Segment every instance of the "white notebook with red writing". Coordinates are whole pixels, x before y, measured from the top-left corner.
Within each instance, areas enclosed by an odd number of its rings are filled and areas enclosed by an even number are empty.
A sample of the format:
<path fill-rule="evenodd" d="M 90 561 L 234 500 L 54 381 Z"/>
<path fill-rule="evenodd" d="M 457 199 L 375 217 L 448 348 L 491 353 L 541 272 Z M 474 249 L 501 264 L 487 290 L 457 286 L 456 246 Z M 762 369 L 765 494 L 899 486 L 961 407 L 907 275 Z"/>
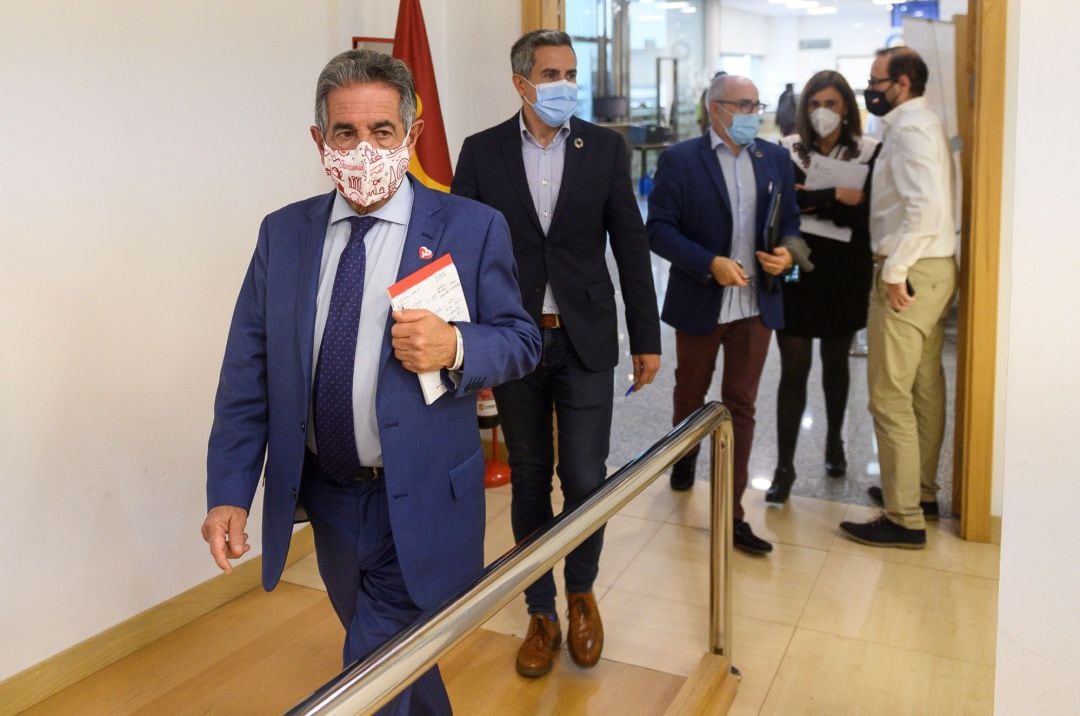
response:
<path fill-rule="evenodd" d="M 445 254 L 387 288 L 392 310 L 426 309 L 445 321 L 466 322 L 470 320 L 467 303 L 461 285 L 459 275 L 450 254 Z M 429 405 L 448 391 L 439 370 L 418 374 L 425 402 Z"/>

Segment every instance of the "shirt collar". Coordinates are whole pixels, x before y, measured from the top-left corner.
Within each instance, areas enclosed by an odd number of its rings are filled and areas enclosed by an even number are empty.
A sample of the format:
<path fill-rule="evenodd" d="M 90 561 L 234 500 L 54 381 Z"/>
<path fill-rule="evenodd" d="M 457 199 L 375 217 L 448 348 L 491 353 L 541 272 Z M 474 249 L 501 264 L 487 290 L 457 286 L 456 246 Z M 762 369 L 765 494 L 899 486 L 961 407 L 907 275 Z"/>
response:
<path fill-rule="evenodd" d="M 412 210 L 414 191 L 407 175 L 399 187 L 386 203 L 375 211 L 366 215 L 385 221 L 406 226 L 408 225 Z M 331 224 L 359 215 L 349 204 L 339 190 L 336 194 L 331 215 Z"/>
<path fill-rule="evenodd" d="M 550 145 L 543 147 L 529 131 L 525 124 L 523 116 L 523 109 L 519 113 L 519 127 L 523 141 L 531 143 L 538 147 L 547 148 L 552 148 L 560 145 L 570 133 L 570 118 L 567 119 L 560 127 Z"/>
<path fill-rule="evenodd" d="M 899 121 L 908 113 L 915 110 L 928 108 L 927 101 L 925 96 L 918 96 L 910 99 L 894 108 L 887 113 L 882 117 L 882 121 L 889 127 L 893 126 Z"/>
<path fill-rule="evenodd" d="M 710 145 L 715 152 L 719 146 L 733 156 L 736 156 L 730 149 L 711 125 L 709 126 Z M 743 146 L 743 150 L 753 150 L 756 142 L 756 138 L 748 144 Z"/>

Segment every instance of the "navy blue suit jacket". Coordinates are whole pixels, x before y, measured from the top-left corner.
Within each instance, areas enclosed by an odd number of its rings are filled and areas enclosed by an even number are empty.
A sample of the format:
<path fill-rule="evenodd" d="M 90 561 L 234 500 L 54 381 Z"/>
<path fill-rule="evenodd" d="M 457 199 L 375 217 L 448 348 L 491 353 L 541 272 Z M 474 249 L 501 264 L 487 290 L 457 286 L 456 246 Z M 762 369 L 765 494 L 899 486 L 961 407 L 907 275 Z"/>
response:
<path fill-rule="evenodd" d="M 675 144 L 660 155 L 655 175 L 655 183 L 648 202 L 647 232 L 652 250 L 672 263 L 661 316 L 662 320 L 677 329 L 700 335 L 711 333 L 717 325 L 725 288 L 714 280 L 709 267 L 714 256 L 731 257 L 733 226 L 731 202 L 716 154 L 710 145 L 710 133 Z M 780 147 L 759 139 L 741 151 L 750 151 L 757 187 L 756 248 L 765 251 L 764 230 L 770 197 L 769 188 L 781 191 L 780 236 L 799 236 L 799 212 L 795 196 L 794 175 L 789 153 Z M 782 293 L 758 290 L 760 318 L 771 329 L 784 328 Z M 758 265 L 757 275 L 764 276 L 766 272 Z"/>
<path fill-rule="evenodd" d="M 543 231 L 529 187 L 523 158 L 519 115 L 468 138 L 462 144 L 451 192 L 483 202 L 503 213 L 510 227 L 519 272 L 523 303 L 535 322 L 540 320 L 545 287 L 550 282 L 567 333 L 576 352 L 589 371 L 613 368 L 619 361 L 618 323 L 615 290 L 605 257 L 608 244 L 616 263 L 624 306 L 631 354 L 661 354 L 660 328 L 648 244 L 630 180 L 626 144 L 616 132 L 572 117 L 566 143 L 560 189 L 547 235 Z"/>
<path fill-rule="evenodd" d="M 474 391 L 531 373 L 540 354 L 540 334 L 522 307 L 507 224 L 501 215 L 482 204 L 428 189 L 410 177 L 414 191 L 414 204 L 399 270 L 399 279 L 426 265 L 417 252 L 422 245 L 432 250 L 433 259 L 450 252 L 459 272 L 472 322 L 457 324 L 464 338 L 465 360 L 459 389 L 425 406 L 417 377 L 392 356 L 389 315 L 380 351 L 380 366 L 375 400 L 393 537 L 407 588 L 416 605 L 430 609 L 458 591 L 483 570 L 484 462 L 477 425 Z M 303 467 L 311 386 L 316 297 L 322 250 L 334 197 L 333 192 L 284 207 L 266 217 L 235 308 L 222 367 L 208 452 L 207 506 L 231 505 L 249 509 L 265 462 L 262 583 L 268 591 L 278 583 L 290 542 Z"/>

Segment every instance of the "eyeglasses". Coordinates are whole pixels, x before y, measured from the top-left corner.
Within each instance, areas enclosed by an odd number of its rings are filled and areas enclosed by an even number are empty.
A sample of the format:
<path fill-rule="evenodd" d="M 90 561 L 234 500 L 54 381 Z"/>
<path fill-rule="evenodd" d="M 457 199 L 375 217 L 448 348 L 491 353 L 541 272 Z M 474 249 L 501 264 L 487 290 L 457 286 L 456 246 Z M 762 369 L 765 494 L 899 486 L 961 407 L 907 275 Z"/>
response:
<path fill-rule="evenodd" d="M 732 105 L 736 107 L 739 114 L 755 114 L 759 115 L 763 114 L 767 105 L 764 103 L 747 99 L 735 101 L 719 99 L 713 102 L 724 105 Z"/>
<path fill-rule="evenodd" d="M 867 86 L 869 89 L 873 89 L 877 86 L 886 83 L 890 83 L 895 82 L 895 78 L 889 77 L 879 79 L 872 76 L 870 76 L 867 82 Z"/>

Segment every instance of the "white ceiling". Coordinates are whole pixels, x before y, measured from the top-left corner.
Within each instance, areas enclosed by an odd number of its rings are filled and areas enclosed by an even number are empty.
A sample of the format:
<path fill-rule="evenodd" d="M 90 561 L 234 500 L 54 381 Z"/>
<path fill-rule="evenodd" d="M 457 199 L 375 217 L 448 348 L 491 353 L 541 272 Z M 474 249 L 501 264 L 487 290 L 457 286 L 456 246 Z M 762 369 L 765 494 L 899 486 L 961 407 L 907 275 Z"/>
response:
<path fill-rule="evenodd" d="M 806 9 L 791 9 L 782 4 L 774 4 L 764 0 L 718 0 L 721 6 L 761 15 L 776 16 L 808 16 Z M 838 8 L 838 14 L 849 16 L 855 14 L 887 14 L 890 8 L 888 5 L 876 5 L 870 0 L 818 0 L 820 6 L 834 6 Z M 940 14 L 943 19 L 949 19 L 955 14 L 962 14 L 966 12 L 967 4 L 966 0 L 940 0 Z M 708 2 L 717 0 L 705 0 Z"/>

